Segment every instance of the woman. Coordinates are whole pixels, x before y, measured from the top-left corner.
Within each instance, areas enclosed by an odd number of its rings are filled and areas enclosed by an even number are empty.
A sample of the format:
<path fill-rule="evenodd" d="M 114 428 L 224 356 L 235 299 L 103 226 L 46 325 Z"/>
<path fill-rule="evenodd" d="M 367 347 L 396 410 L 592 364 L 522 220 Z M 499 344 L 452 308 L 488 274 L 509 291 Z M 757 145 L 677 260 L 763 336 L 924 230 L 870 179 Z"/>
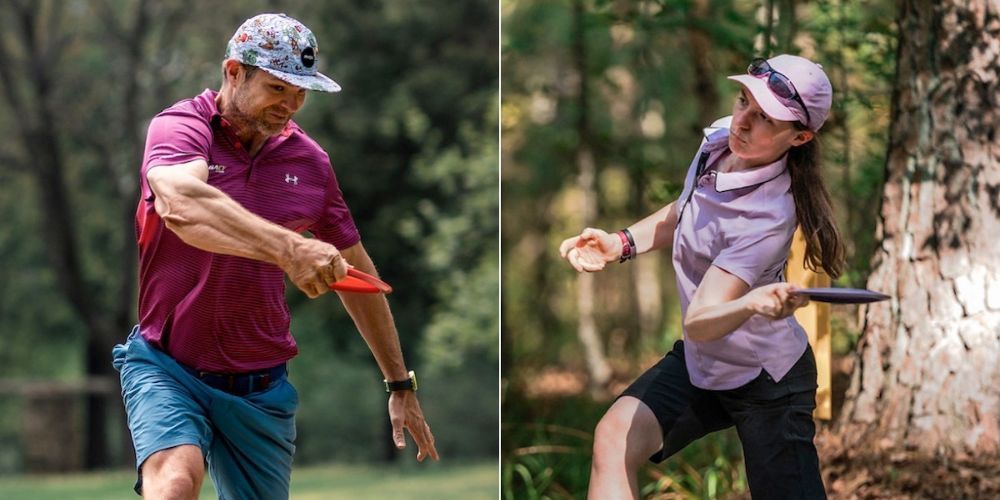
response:
<path fill-rule="evenodd" d="M 816 382 L 815 362 L 805 333 L 791 315 L 808 300 L 792 293 L 796 287 L 784 281 L 784 268 L 795 227 L 800 224 L 807 240 L 806 263 L 837 278 L 844 269 L 844 247 L 833 220 L 829 198 L 820 178 L 816 134 L 830 113 L 832 85 L 820 66 L 795 55 L 753 60 L 747 74 L 729 77 L 742 85 L 730 119 L 719 120 L 709 132 L 691 166 L 681 198 L 616 234 L 590 228 L 562 243 L 560 252 L 578 272 L 595 272 L 614 260 L 624 262 L 646 252 L 671 246 L 682 310 L 684 339 L 621 394 L 596 427 L 589 497 L 602 499 L 638 497 L 637 471 L 647 458 L 658 463 L 705 434 L 735 425 L 742 443 L 751 494 L 758 498 L 825 498 L 813 437 Z"/>

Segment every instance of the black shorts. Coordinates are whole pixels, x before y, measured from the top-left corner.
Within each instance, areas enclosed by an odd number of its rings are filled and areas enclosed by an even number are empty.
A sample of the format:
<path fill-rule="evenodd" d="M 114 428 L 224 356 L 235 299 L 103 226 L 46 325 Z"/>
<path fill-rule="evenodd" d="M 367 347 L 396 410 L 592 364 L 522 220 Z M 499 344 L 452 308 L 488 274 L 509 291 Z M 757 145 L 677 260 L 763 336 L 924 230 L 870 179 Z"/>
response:
<path fill-rule="evenodd" d="M 764 369 L 756 379 L 736 389 L 719 391 L 700 389 L 691 384 L 685 363 L 683 342 L 678 340 L 667 355 L 643 374 L 619 396 L 631 396 L 640 400 L 652 410 L 663 431 L 663 448 L 649 459 L 655 462 L 661 462 L 701 436 L 735 425 L 742 444 L 748 480 L 751 492 L 755 498 L 825 498 L 814 441 L 815 429 L 812 413 L 816 405 L 816 364 L 810 347 L 780 381 L 776 383 Z"/>

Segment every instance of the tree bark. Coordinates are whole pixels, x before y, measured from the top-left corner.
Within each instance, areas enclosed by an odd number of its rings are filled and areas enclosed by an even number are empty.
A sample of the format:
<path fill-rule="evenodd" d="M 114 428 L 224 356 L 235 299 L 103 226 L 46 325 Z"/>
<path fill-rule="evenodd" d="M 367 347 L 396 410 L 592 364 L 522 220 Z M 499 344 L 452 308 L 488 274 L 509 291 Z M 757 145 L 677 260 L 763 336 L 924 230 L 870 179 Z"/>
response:
<path fill-rule="evenodd" d="M 906 449 L 943 457 L 996 455 L 1000 449 L 1000 305 L 1000 246 L 995 243 L 1000 230 L 1000 180 L 997 109 L 1000 104 L 1000 44 L 1000 20 L 996 3 L 985 0 L 928 2 L 905 0 L 898 2 L 899 48 L 885 186 L 876 237 L 881 243 L 874 256 L 868 287 L 891 295 L 894 299 L 862 308 L 864 332 L 858 347 L 856 365 L 837 430 L 846 446 L 867 449 L 874 442 L 877 451 Z"/>

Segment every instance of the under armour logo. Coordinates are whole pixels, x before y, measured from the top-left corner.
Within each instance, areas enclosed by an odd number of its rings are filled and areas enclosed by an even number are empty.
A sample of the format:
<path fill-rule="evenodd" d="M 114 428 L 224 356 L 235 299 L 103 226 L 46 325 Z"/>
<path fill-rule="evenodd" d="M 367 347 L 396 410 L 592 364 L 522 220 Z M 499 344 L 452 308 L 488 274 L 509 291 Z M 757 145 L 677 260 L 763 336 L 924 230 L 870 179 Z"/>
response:
<path fill-rule="evenodd" d="M 298 177 L 286 173 L 285 182 L 290 184 L 297 185 L 298 183 Z"/>
<path fill-rule="evenodd" d="M 208 168 L 209 172 L 221 173 L 225 173 L 226 166 L 222 165 L 209 165 Z"/>

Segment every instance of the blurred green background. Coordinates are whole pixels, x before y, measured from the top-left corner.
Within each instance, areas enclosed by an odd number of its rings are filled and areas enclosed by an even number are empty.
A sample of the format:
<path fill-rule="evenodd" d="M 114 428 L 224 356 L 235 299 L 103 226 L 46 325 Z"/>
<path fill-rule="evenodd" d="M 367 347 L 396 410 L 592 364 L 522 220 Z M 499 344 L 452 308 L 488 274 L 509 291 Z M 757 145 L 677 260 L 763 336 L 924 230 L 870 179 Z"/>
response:
<path fill-rule="evenodd" d="M 835 91 L 832 113 L 820 133 L 825 180 L 832 195 L 839 226 L 849 246 L 849 269 L 837 286 L 865 286 L 885 163 L 897 33 L 894 2 L 887 0 L 671 0 L 649 1 L 577 0 L 505 0 L 501 2 L 502 122 L 502 390 L 502 490 L 505 498 L 583 498 L 588 482 L 593 428 L 616 394 L 665 353 L 680 334 L 679 308 L 669 252 L 658 252 L 582 279 L 558 255 L 558 244 L 588 226 L 614 231 L 644 217 L 679 196 L 682 180 L 702 137 L 702 128 L 730 112 L 738 87 L 725 77 L 745 72 L 751 58 L 788 53 L 806 56 L 824 65 Z M 652 498 L 710 498 L 748 495 L 740 448 L 734 430 L 706 437 L 659 466 L 647 465 L 639 475 L 643 495 Z M 839 307 L 832 314 L 834 356 L 851 351 L 859 335 L 855 308 Z M 834 398 L 845 381 L 834 372 Z"/>
<path fill-rule="evenodd" d="M 167 105 L 220 85 L 220 65 L 227 40 L 244 20 L 260 12 L 286 12 L 311 28 L 320 42 L 320 69 L 344 86 L 340 94 L 311 93 L 295 120 L 329 152 L 347 201 L 380 273 L 397 290 L 389 298 L 409 366 L 420 374 L 420 399 L 435 435 L 443 463 L 494 463 L 498 452 L 498 95 L 498 11 L 494 2 L 305 0 L 224 2 L 109 0 L 0 0 L 0 135 L 0 263 L 0 474 L 130 467 L 133 461 L 109 348 L 124 339 L 135 320 L 135 250 L 133 221 L 143 143 L 148 120 Z M 382 376 L 347 314 L 333 294 L 311 301 L 289 285 L 288 299 L 301 354 L 290 363 L 290 375 L 301 395 L 297 465 L 325 462 L 371 464 L 379 469 L 414 463 L 415 448 L 399 453 L 392 447 Z M 495 489 L 496 476 L 474 468 L 440 469 L 479 475 L 480 483 Z"/>

